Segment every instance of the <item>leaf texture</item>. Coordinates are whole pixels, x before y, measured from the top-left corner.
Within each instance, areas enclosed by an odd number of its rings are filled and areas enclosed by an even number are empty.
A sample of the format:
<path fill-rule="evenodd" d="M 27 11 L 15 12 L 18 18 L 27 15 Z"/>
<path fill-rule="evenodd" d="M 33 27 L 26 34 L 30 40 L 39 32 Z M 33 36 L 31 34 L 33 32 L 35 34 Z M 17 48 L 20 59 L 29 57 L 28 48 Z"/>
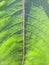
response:
<path fill-rule="evenodd" d="M 1 0 L 0 3 L 0 65 L 22 65 L 22 0 Z"/>
<path fill-rule="evenodd" d="M 0 0 L 0 65 L 49 65 L 49 0 Z M 23 27 L 22 25 L 23 23 Z"/>
<path fill-rule="evenodd" d="M 49 65 L 49 3 L 48 2 L 49 0 L 25 0 L 25 15 L 26 13 L 25 18 L 26 26 L 25 24 L 26 34 L 25 39 L 26 37 L 25 41 L 26 39 L 25 48 L 26 48 L 25 55 L 25 60 L 24 65 Z"/>

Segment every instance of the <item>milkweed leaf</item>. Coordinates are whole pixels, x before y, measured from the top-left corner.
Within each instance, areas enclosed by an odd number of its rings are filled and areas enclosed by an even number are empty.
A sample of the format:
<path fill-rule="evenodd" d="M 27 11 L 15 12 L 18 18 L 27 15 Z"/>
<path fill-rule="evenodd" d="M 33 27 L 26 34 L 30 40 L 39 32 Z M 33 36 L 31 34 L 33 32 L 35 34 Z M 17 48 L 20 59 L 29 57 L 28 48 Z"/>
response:
<path fill-rule="evenodd" d="M 49 0 L 0 0 L 0 65 L 49 65 Z"/>
<path fill-rule="evenodd" d="M 0 1 L 0 65 L 22 65 L 22 41 L 21 43 L 22 39 L 22 0 L 4 0 Z"/>

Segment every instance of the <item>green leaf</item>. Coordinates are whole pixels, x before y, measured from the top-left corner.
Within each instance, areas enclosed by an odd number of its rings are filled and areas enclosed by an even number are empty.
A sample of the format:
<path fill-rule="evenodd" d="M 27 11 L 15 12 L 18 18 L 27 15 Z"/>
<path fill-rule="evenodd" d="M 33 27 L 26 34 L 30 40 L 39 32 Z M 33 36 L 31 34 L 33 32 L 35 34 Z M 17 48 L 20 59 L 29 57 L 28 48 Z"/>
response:
<path fill-rule="evenodd" d="M 0 65 L 49 65 L 49 0 L 0 0 Z"/>
<path fill-rule="evenodd" d="M 26 33 L 26 37 L 25 37 L 26 39 L 25 44 L 26 42 L 25 46 L 26 50 L 25 52 L 26 52 L 25 56 L 25 60 L 24 65 L 49 65 L 49 3 L 48 2 L 49 0 L 25 0 L 25 15 L 26 13 L 25 17 L 26 27 L 25 25 Z"/>
<path fill-rule="evenodd" d="M 1 1 L 0 2 L 0 65 L 22 65 L 22 0 L 3 0 Z"/>

